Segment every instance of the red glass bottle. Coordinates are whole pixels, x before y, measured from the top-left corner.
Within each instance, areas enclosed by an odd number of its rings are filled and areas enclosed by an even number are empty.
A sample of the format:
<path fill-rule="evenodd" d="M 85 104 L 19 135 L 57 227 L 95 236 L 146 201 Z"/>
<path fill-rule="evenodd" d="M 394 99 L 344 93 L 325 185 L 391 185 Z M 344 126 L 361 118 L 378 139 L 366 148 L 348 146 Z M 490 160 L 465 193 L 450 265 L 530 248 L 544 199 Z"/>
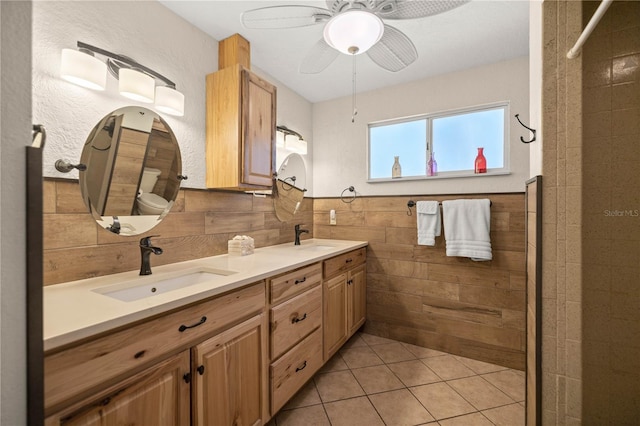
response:
<path fill-rule="evenodd" d="M 476 149 L 478 149 L 478 153 L 475 159 L 475 168 L 474 172 L 477 174 L 482 173 L 486 173 L 487 169 L 486 164 L 486 159 L 483 154 L 483 147 L 480 147 Z"/>

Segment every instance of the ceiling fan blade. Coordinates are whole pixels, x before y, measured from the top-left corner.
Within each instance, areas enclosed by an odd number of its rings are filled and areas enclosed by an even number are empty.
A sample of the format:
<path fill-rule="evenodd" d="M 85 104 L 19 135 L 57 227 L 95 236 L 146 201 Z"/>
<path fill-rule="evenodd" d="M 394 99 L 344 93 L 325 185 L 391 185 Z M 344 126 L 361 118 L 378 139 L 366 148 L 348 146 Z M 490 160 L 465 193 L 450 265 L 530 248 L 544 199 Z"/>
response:
<path fill-rule="evenodd" d="M 241 22 L 245 28 L 258 29 L 278 29 L 302 27 L 324 22 L 331 18 L 331 12 L 326 9 L 311 6 L 295 5 L 290 6 L 276 6 L 254 9 L 242 13 L 241 18 Z"/>
<path fill-rule="evenodd" d="M 454 9 L 467 3 L 471 0 L 383 0 L 378 2 L 375 12 L 379 17 L 386 19 L 410 19 L 436 15 Z"/>
<path fill-rule="evenodd" d="M 327 44 L 324 39 L 320 39 L 311 49 L 305 57 L 302 62 L 299 69 L 300 73 L 305 74 L 315 74 L 320 72 L 327 68 L 335 59 L 339 55 L 339 51 L 338 51 Z"/>
<path fill-rule="evenodd" d="M 383 35 L 379 42 L 370 48 L 366 53 L 376 64 L 385 69 L 392 72 L 396 72 L 405 68 L 416 60 L 418 55 L 414 45 L 406 35 L 397 29 L 385 24 Z"/>

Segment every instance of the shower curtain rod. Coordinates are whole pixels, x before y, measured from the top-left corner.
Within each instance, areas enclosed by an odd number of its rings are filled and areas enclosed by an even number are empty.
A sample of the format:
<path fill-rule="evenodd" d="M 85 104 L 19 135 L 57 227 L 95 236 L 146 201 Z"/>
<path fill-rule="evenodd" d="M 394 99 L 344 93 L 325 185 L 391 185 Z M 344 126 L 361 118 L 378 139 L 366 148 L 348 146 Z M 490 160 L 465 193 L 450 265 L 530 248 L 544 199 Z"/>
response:
<path fill-rule="evenodd" d="M 569 50 L 567 54 L 567 58 L 572 59 L 576 58 L 579 55 L 583 45 L 591 34 L 602 17 L 612 2 L 614 0 L 602 0 L 596 11 L 587 25 L 573 47 Z"/>

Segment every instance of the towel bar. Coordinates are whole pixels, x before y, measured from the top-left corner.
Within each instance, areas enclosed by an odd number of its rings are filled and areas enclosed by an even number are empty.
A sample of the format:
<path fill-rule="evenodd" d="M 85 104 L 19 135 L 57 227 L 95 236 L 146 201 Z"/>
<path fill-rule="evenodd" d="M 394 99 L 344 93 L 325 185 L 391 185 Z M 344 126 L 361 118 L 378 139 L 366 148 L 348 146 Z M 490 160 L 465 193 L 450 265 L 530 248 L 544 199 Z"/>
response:
<path fill-rule="evenodd" d="M 409 200 L 407 203 L 408 210 L 406 214 L 408 215 L 406 216 L 412 216 L 412 211 L 411 209 L 416 206 L 416 202 L 412 200 Z M 437 203 L 441 206 L 442 206 L 442 202 Z M 492 206 L 492 202 L 490 199 L 490 206 Z"/>

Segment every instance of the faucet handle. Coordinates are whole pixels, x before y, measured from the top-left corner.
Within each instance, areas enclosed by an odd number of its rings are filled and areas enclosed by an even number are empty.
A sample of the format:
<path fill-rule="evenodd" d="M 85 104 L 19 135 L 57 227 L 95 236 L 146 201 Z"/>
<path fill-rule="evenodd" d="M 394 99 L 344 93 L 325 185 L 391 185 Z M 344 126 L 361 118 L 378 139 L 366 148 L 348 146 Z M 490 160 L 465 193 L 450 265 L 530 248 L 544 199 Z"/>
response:
<path fill-rule="evenodd" d="M 140 239 L 140 246 L 147 247 L 151 247 L 151 238 L 161 237 L 159 236 L 161 235 L 154 235 L 150 236 L 144 237 Z"/>

